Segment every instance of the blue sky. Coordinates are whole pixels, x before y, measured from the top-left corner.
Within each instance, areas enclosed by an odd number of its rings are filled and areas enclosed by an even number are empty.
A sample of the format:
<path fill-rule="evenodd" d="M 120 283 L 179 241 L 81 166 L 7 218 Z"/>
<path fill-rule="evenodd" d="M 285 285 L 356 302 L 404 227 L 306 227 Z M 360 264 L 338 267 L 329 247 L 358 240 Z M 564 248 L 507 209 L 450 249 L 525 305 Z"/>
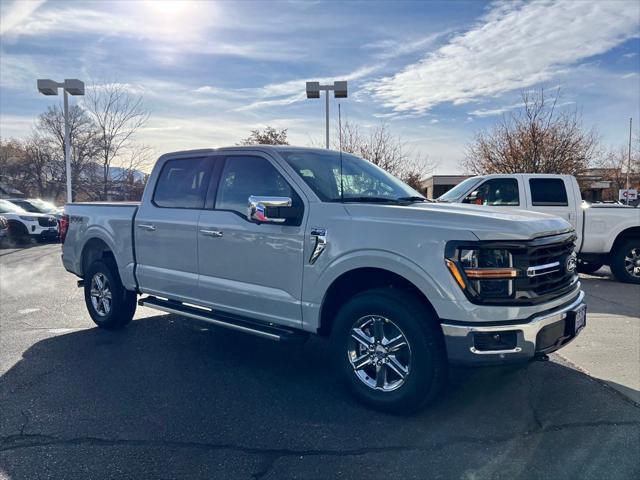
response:
<path fill-rule="evenodd" d="M 285 1 L 281 2 L 129 1 L 102 2 L 2 0 L 0 35 L 0 133 L 3 138 L 28 136 L 36 116 L 55 100 L 36 93 L 35 78 L 79 78 L 89 83 L 119 82 L 144 98 L 153 115 L 137 139 L 159 154 L 173 150 L 235 144 L 252 129 L 268 125 L 289 129 L 290 142 L 300 145 L 322 144 L 324 133 L 324 101 L 304 98 L 305 80 L 349 80 L 349 98 L 341 101 L 344 117 L 366 128 L 384 122 L 407 142 L 410 149 L 436 164 L 436 173 L 456 173 L 465 148 L 475 133 L 496 123 L 502 114 L 518 106 L 521 91 L 538 87 L 561 88 L 563 108 L 579 108 L 587 127 L 596 126 L 606 147 L 625 144 L 629 117 L 640 125 L 640 1 L 497 2 L 387 2 Z M 332 100 L 332 123 L 336 121 L 337 104 Z"/>

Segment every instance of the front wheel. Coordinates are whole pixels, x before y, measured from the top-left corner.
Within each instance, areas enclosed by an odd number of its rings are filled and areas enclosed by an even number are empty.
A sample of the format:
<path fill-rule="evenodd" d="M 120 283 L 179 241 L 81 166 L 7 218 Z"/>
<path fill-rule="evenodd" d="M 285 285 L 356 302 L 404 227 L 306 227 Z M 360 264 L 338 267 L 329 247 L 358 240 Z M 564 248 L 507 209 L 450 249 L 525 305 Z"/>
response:
<path fill-rule="evenodd" d="M 631 238 L 619 244 L 612 253 L 610 265 L 612 271 L 614 275 L 619 281 L 629 283 L 640 284 L 640 238 Z"/>
<path fill-rule="evenodd" d="M 136 294 L 124 288 L 121 282 L 115 262 L 111 259 L 97 260 L 89 266 L 85 275 L 84 290 L 85 302 L 91 318 L 98 327 L 106 329 L 115 329 L 122 328 L 132 320 L 136 309 Z"/>
<path fill-rule="evenodd" d="M 436 320 L 416 297 L 400 290 L 389 288 L 381 288 L 360 293 L 343 305 L 336 318 L 332 335 L 333 349 L 339 371 L 344 381 L 358 399 L 377 409 L 395 413 L 411 413 L 421 408 L 438 395 L 445 384 L 448 368 L 442 333 Z"/>

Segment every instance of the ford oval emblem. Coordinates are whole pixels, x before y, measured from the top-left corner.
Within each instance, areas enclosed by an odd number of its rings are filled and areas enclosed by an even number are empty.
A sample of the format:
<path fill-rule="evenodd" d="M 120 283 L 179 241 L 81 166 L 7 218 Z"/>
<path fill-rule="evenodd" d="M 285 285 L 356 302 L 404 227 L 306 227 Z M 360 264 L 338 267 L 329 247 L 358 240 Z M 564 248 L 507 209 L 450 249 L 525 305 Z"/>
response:
<path fill-rule="evenodd" d="M 577 266 L 577 257 L 574 251 L 573 253 L 567 257 L 565 265 L 565 268 L 567 272 L 573 272 L 576 270 Z"/>

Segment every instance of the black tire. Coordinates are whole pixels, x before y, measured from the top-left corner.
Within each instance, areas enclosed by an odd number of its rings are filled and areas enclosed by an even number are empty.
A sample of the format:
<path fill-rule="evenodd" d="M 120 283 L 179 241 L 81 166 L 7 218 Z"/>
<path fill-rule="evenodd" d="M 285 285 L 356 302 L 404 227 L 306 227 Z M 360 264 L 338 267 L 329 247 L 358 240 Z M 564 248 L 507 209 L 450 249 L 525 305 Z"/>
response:
<path fill-rule="evenodd" d="M 640 265 L 635 264 L 635 274 L 626 269 L 631 266 L 625 258 L 630 258 L 636 262 L 640 261 L 640 238 L 629 238 L 617 246 L 611 255 L 610 267 L 615 278 L 619 281 L 627 283 L 640 284 Z"/>
<path fill-rule="evenodd" d="M 120 279 L 116 263 L 112 258 L 94 261 L 87 269 L 84 279 L 84 293 L 86 306 L 92 319 L 98 327 L 110 330 L 118 329 L 123 327 L 131 321 L 135 313 L 137 303 L 136 294 L 124 288 Z M 108 309 L 105 304 L 97 300 L 98 306 L 97 308 L 92 300 L 92 288 L 96 287 L 94 280 L 96 277 L 106 279 L 111 298 Z M 102 300 L 108 300 L 108 298 L 103 297 Z"/>
<path fill-rule="evenodd" d="M 359 400 L 376 409 L 397 414 L 408 414 L 418 410 L 437 397 L 445 385 L 448 372 L 448 365 L 442 332 L 436 319 L 415 296 L 403 291 L 391 288 L 380 288 L 363 292 L 350 299 L 339 311 L 332 330 L 332 349 L 339 373 L 351 391 Z M 350 350 L 354 344 L 351 336 L 352 328 L 370 316 L 380 316 L 389 321 L 384 323 L 384 328 L 403 334 L 408 344 L 410 359 L 407 363 L 409 370 L 400 386 L 390 391 L 384 391 L 368 385 L 365 381 L 375 381 L 372 377 L 363 381 L 358 375 L 369 375 L 364 372 L 379 368 L 370 364 L 357 372 L 350 360 L 364 353 Z M 368 351 L 356 341 L 357 348 Z M 391 372 L 391 376 L 395 376 L 395 372 Z"/>
<path fill-rule="evenodd" d="M 29 233 L 27 227 L 22 223 L 18 221 L 11 221 L 10 224 L 9 237 L 12 243 L 19 245 L 27 243 L 30 239 Z"/>
<path fill-rule="evenodd" d="M 589 262 L 579 259 L 577 266 L 577 270 L 579 273 L 590 274 L 594 273 L 602 267 L 604 263 L 593 262 Z"/>

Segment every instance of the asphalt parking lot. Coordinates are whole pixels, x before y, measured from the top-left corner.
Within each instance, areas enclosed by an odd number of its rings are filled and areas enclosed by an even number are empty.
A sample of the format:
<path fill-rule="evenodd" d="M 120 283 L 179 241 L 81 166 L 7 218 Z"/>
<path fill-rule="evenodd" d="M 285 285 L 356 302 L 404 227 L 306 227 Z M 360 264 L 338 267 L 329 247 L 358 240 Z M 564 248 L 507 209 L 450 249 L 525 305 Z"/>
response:
<path fill-rule="evenodd" d="M 640 478 L 640 287 L 615 283 L 604 274 L 582 278 L 589 302 L 588 325 L 582 336 L 548 362 L 534 362 L 524 367 L 454 370 L 445 397 L 422 413 L 409 417 L 385 415 L 359 406 L 337 381 L 331 369 L 326 342 L 316 338 L 303 345 L 288 347 L 151 310 L 139 309 L 135 321 L 121 332 L 106 332 L 93 327 L 74 277 L 64 271 L 59 261 L 60 245 L 42 245 L 22 250 L 0 250 L 0 479 L 195 478 L 271 479 L 294 478 L 404 479 L 451 478 L 470 480 L 489 478 Z"/>

